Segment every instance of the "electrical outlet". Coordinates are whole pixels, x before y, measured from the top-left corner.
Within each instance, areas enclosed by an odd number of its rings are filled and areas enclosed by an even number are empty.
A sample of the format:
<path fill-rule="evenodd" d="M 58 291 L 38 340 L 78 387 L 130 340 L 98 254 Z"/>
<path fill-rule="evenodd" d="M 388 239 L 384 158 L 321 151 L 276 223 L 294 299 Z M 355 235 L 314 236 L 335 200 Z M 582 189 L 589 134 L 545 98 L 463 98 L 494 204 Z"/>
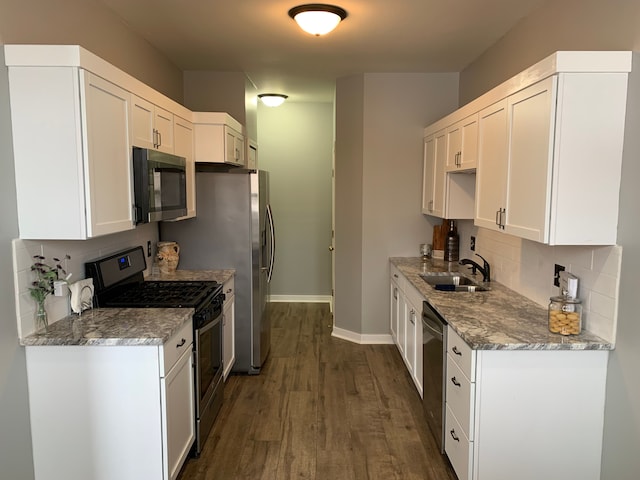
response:
<path fill-rule="evenodd" d="M 147 244 L 147 257 L 151 257 L 152 254 L 151 249 L 151 241 L 148 241 Z"/>
<path fill-rule="evenodd" d="M 471 236 L 470 239 L 470 249 L 471 251 L 475 251 L 476 242 L 476 238 L 475 236 Z"/>
<path fill-rule="evenodd" d="M 565 270 L 565 267 L 561 265 L 557 264 L 555 264 L 554 271 L 554 286 L 559 287 L 560 285 L 560 272 Z"/>

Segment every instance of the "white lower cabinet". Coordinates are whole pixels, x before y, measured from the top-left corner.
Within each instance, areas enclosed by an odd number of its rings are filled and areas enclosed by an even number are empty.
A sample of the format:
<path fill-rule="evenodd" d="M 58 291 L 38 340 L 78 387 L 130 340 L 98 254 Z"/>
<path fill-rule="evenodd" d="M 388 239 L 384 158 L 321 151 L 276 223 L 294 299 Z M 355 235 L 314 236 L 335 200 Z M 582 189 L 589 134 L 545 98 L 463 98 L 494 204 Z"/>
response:
<path fill-rule="evenodd" d="M 460 480 L 504 480 L 516 478 L 524 480 L 555 479 L 599 479 L 603 428 L 605 389 L 608 351 L 588 350 L 471 350 L 450 326 L 447 344 L 445 450 Z"/>
<path fill-rule="evenodd" d="M 27 346 L 26 352 L 35 478 L 39 480 L 114 480 L 175 480 L 195 439 L 192 323 L 188 322 L 162 346 Z"/>
<path fill-rule="evenodd" d="M 392 336 L 418 392 L 422 397 L 423 391 L 422 331 L 421 314 L 423 297 L 399 272 L 396 267 L 390 264 L 391 274 L 390 278 L 391 292 L 391 328 Z"/>
<path fill-rule="evenodd" d="M 235 285 L 233 276 L 223 284 L 223 291 L 225 295 L 225 299 L 223 307 L 223 377 L 225 382 L 235 362 Z"/>

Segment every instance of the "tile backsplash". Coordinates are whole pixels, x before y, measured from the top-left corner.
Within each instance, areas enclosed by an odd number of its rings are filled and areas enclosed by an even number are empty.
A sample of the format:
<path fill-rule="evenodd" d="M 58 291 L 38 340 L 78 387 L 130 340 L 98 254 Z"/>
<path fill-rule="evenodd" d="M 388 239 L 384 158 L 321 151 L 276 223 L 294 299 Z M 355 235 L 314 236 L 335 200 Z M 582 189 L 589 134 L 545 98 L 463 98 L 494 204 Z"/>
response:
<path fill-rule="evenodd" d="M 15 239 L 12 243 L 14 270 L 14 283 L 18 332 L 21 339 L 35 331 L 35 302 L 31 296 L 28 289 L 35 277 L 31 270 L 34 255 L 42 255 L 46 258 L 46 262 L 53 265 L 53 256 L 62 259 L 68 254 L 72 259 L 62 261 L 63 268 L 73 276 L 68 281 L 72 283 L 85 277 L 84 272 L 84 263 L 90 260 L 116 252 L 134 246 L 142 245 L 145 250 L 148 240 L 152 244 L 154 253 L 158 237 L 157 223 L 150 223 L 138 227 L 134 230 L 83 241 L 60 240 L 56 241 L 50 240 L 44 241 Z M 49 295 L 45 303 L 50 324 L 71 314 L 69 297 L 57 297 Z M 145 276 L 151 269 L 152 257 L 147 259 L 147 269 Z"/>
<path fill-rule="evenodd" d="M 522 239 L 500 232 L 496 232 L 474 226 L 472 220 L 458 221 L 458 232 L 460 236 L 460 258 L 473 258 L 474 253 L 479 253 L 490 263 L 492 279 L 506 286 L 545 307 L 549 304 L 549 297 L 559 295 L 559 289 L 553 285 L 554 265 L 559 264 L 579 278 L 578 296 L 583 302 L 583 328 L 608 341 L 615 342 L 619 283 L 622 255 L 622 246 L 550 246 Z M 470 251 L 470 238 L 473 234 L 476 238 L 475 252 Z"/>

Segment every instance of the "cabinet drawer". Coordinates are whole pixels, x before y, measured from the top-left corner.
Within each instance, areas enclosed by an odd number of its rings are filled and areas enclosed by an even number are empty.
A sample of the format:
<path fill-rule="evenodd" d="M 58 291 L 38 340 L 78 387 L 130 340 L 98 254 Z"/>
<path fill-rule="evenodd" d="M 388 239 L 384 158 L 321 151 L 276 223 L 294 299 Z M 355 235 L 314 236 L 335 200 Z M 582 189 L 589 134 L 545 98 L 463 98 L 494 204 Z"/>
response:
<path fill-rule="evenodd" d="M 193 337 L 193 332 L 192 321 L 188 321 L 185 325 L 168 340 L 162 347 L 163 351 L 161 357 L 160 374 L 163 378 L 169 371 L 185 351 L 192 349 Z"/>
<path fill-rule="evenodd" d="M 474 440 L 473 423 L 474 415 L 475 383 L 470 382 L 466 376 L 453 360 L 450 353 L 447 353 L 446 388 L 446 403 L 450 408 L 457 419 L 465 434 L 470 440 Z"/>
<path fill-rule="evenodd" d="M 404 276 L 395 265 L 391 264 L 390 265 L 390 277 L 391 281 L 395 282 L 400 289 L 404 291 L 405 289 L 405 278 Z"/>
<path fill-rule="evenodd" d="M 447 346 L 447 352 L 450 354 L 452 359 L 458 366 L 471 382 L 475 381 L 475 353 L 450 326 L 448 329 Z"/>
<path fill-rule="evenodd" d="M 471 471 L 472 465 L 473 443 L 468 440 L 464 433 L 451 409 L 447 405 L 446 409 L 445 426 L 445 451 L 454 469 L 459 480 L 469 480 L 472 478 Z"/>

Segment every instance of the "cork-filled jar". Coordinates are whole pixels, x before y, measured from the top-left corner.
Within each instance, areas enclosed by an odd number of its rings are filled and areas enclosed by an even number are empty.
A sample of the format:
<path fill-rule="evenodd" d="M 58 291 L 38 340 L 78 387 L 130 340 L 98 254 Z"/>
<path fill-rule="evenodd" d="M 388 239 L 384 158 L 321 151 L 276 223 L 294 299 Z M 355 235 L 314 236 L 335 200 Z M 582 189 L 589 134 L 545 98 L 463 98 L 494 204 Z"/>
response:
<path fill-rule="evenodd" d="M 563 335 L 576 335 L 582 332 L 582 305 L 580 299 L 564 296 L 555 296 L 550 298 L 548 310 L 548 325 L 549 331 Z"/>

